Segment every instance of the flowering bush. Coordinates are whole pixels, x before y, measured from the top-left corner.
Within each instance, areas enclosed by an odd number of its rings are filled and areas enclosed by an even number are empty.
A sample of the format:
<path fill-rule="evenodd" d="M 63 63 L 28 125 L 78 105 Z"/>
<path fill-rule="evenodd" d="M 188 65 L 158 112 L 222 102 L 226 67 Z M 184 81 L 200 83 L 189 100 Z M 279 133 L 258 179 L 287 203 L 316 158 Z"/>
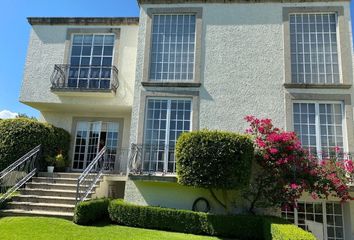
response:
<path fill-rule="evenodd" d="M 340 154 L 340 149 L 335 147 L 333 156 L 321 159 L 311 154 L 301 146 L 301 143 L 294 132 L 287 132 L 281 129 L 274 127 L 270 119 L 259 119 L 252 116 L 248 116 L 244 119 L 250 123 L 250 128 L 246 131 L 253 136 L 255 148 L 255 157 L 258 168 L 249 189 L 244 191 L 244 197 L 251 202 L 249 211 L 253 212 L 254 207 L 265 207 L 285 205 L 289 204 L 294 205 L 304 192 L 310 193 L 313 198 L 326 198 L 330 196 L 339 197 L 342 201 L 351 200 L 348 184 L 350 183 L 354 167 L 352 161 L 344 154 Z"/>

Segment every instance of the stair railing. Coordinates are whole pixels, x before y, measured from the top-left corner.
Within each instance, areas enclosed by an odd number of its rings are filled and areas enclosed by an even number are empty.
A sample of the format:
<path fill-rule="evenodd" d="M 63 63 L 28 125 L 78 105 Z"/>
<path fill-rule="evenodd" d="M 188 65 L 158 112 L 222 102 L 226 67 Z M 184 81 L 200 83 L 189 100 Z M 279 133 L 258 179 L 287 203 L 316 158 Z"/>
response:
<path fill-rule="evenodd" d="M 106 158 L 105 160 L 106 147 L 103 147 L 93 160 L 91 162 L 81 174 L 77 180 L 76 199 L 76 204 L 85 200 L 99 180 L 103 173 L 103 172 L 106 168 Z"/>
<path fill-rule="evenodd" d="M 4 202 L 8 198 L 18 189 L 22 186 L 36 174 L 38 170 L 38 161 L 40 154 L 41 149 L 41 145 L 39 145 L 33 149 L 20 158 L 2 171 L 0 173 L 0 203 Z"/>

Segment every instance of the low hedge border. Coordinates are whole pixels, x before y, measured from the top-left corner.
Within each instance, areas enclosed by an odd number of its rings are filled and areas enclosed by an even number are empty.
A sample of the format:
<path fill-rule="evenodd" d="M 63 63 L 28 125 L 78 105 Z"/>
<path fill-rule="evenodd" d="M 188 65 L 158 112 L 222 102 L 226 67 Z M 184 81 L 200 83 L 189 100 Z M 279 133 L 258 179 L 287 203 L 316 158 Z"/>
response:
<path fill-rule="evenodd" d="M 270 218 L 265 218 L 263 221 L 263 228 L 264 236 L 265 240 L 291 240 L 295 239 L 308 240 L 316 240 L 316 238 L 310 233 L 288 222 L 282 219 L 278 218 L 274 218 L 268 217 Z"/>
<path fill-rule="evenodd" d="M 305 240 L 316 240 L 313 235 L 282 219 L 273 217 L 264 216 L 242 215 L 216 215 L 198 212 L 165 208 L 146 206 L 138 206 L 130 203 L 126 203 L 122 200 L 115 200 L 110 202 L 108 209 L 109 215 L 112 221 L 122 225 L 137 227 L 163 230 L 181 232 L 195 234 L 200 234 L 242 239 L 257 239 L 296 240 L 300 239 Z"/>
<path fill-rule="evenodd" d="M 110 199 L 96 199 L 88 201 L 81 202 L 76 205 L 74 212 L 74 216 L 73 220 L 76 224 L 83 225 L 88 225 L 96 222 L 100 220 L 108 220 L 109 218 L 108 210 L 109 200 Z"/>

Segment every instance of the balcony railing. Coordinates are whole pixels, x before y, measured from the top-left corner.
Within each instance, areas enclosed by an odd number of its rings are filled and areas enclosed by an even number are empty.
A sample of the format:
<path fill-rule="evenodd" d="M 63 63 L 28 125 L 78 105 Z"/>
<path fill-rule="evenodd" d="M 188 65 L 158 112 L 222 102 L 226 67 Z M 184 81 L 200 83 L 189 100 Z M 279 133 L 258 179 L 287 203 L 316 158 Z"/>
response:
<path fill-rule="evenodd" d="M 83 66 L 77 66 L 65 64 L 55 64 L 53 72 L 51 76 L 52 90 L 84 91 L 100 91 L 111 90 L 115 92 L 119 86 L 118 75 L 118 69 L 114 66 L 95 66 L 91 65 Z"/>
<path fill-rule="evenodd" d="M 163 175 L 170 174 L 175 175 L 176 173 L 175 150 L 175 146 L 144 144 L 145 145 L 132 144 L 130 153 L 129 168 L 129 174 L 147 174 L 152 175 L 159 174 Z"/>

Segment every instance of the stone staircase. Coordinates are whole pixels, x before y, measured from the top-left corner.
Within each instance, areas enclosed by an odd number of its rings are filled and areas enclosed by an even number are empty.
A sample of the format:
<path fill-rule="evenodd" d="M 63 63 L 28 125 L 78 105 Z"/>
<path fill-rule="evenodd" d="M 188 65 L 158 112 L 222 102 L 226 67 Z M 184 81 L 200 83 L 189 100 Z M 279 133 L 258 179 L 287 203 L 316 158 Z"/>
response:
<path fill-rule="evenodd" d="M 19 195 L 12 197 L 12 201 L 7 203 L 6 209 L 0 211 L 0 215 L 11 216 L 44 216 L 57 217 L 69 219 L 72 219 L 76 201 L 75 199 L 76 195 L 77 180 L 80 174 L 81 173 L 56 173 L 52 174 L 44 173 L 39 173 L 37 177 L 33 177 L 30 182 L 26 183 L 25 187 L 19 190 Z M 88 199 L 92 197 L 93 191 L 88 195 Z"/>

